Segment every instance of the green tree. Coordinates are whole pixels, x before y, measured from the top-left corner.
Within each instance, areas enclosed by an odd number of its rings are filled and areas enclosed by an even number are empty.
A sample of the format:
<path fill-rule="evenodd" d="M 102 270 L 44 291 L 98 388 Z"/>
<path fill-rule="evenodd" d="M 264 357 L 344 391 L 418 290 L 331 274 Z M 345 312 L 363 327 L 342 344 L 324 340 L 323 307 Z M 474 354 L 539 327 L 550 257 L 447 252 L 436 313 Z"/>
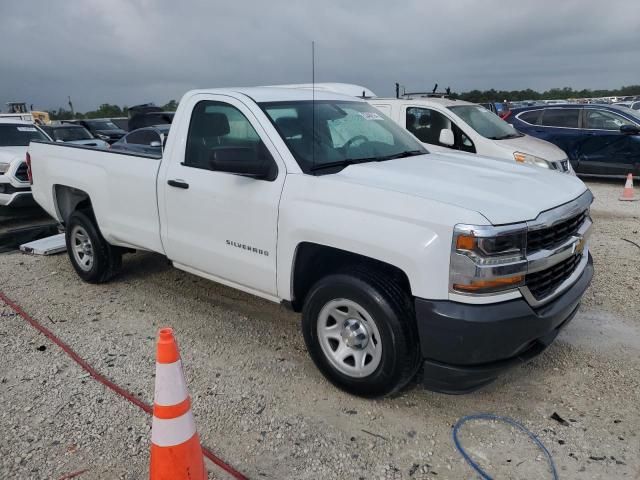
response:
<path fill-rule="evenodd" d="M 122 117 L 127 115 L 118 105 L 114 105 L 106 103 L 99 106 L 98 110 L 88 112 L 85 114 L 87 118 L 109 118 Z"/>
<path fill-rule="evenodd" d="M 164 111 L 176 111 L 177 107 L 178 107 L 178 103 L 176 100 L 172 99 L 166 104 L 161 107 L 163 110 Z"/>

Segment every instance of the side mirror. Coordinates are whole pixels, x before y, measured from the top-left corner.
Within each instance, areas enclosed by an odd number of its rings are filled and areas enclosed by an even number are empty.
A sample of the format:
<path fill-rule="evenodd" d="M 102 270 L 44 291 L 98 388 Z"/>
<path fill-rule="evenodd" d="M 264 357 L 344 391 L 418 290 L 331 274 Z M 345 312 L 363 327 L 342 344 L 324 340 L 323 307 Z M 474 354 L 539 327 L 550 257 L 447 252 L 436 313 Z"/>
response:
<path fill-rule="evenodd" d="M 620 127 L 620 131 L 622 134 L 629 135 L 636 135 L 640 133 L 640 129 L 638 126 L 629 124 L 625 124 Z"/>
<path fill-rule="evenodd" d="M 209 165 L 212 170 L 258 179 L 272 180 L 274 179 L 272 163 L 267 154 L 259 154 L 253 148 L 243 147 L 222 147 L 213 149 L 210 153 L 209 158 Z"/>
<path fill-rule="evenodd" d="M 455 140 L 453 132 L 451 129 L 442 129 L 440 132 L 439 139 L 439 143 L 442 145 L 449 147 L 453 146 L 455 144 Z"/>

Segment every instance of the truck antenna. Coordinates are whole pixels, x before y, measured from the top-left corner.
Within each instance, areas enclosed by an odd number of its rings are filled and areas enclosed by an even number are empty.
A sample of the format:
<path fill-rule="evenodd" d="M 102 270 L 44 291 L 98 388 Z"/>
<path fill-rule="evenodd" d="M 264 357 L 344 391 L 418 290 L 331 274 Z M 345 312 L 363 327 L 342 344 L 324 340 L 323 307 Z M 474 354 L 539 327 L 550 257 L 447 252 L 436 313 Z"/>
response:
<path fill-rule="evenodd" d="M 312 165 L 315 169 L 316 162 L 315 161 L 315 138 L 316 134 L 315 125 L 315 71 L 315 41 L 312 41 L 311 45 L 312 63 L 312 140 Z"/>

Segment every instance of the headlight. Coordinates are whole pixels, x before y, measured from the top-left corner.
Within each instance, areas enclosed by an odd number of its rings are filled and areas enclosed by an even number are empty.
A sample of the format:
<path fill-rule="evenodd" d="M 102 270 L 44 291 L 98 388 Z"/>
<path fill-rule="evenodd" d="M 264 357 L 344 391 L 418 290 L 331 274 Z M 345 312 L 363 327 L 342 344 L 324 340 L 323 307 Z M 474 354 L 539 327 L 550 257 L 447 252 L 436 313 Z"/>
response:
<path fill-rule="evenodd" d="M 0 162 L 0 174 L 4 174 L 9 169 L 10 165 L 9 163 Z"/>
<path fill-rule="evenodd" d="M 552 169 L 551 163 L 546 160 L 539 157 L 521 152 L 515 152 L 514 157 L 515 161 L 519 163 L 527 164 L 543 168 Z"/>
<path fill-rule="evenodd" d="M 524 284 L 524 276 L 526 272 L 526 225 L 520 225 L 502 227 L 457 225 L 454 230 L 450 267 L 450 287 L 452 291 L 470 294 L 479 294 L 494 293 L 513 289 Z"/>

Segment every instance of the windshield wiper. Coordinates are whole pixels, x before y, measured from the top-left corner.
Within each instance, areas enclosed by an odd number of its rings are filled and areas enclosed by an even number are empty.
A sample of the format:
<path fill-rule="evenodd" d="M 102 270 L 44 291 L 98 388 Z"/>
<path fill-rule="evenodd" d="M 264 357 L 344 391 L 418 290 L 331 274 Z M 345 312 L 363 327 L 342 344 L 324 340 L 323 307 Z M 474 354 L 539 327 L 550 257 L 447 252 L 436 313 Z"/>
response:
<path fill-rule="evenodd" d="M 344 160 L 330 162 L 319 164 L 313 166 L 308 170 L 313 171 L 317 171 L 319 170 L 339 167 L 344 167 L 358 163 L 362 163 L 360 161 L 361 159 L 356 160 L 352 159 L 346 159 Z M 366 161 L 366 158 L 361 160 Z"/>
<path fill-rule="evenodd" d="M 308 170 L 315 171 L 332 168 L 345 167 L 356 164 L 371 162 L 376 162 L 408 157 L 427 153 L 422 150 L 409 150 L 390 155 L 374 157 L 367 157 L 351 159 L 346 159 L 338 161 L 319 164 L 315 165 Z"/>
<path fill-rule="evenodd" d="M 399 153 L 381 157 L 376 157 L 376 161 L 383 161 L 387 160 L 403 158 L 413 156 L 424 154 L 426 154 L 426 152 L 422 150 L 408 150 Z"/>

